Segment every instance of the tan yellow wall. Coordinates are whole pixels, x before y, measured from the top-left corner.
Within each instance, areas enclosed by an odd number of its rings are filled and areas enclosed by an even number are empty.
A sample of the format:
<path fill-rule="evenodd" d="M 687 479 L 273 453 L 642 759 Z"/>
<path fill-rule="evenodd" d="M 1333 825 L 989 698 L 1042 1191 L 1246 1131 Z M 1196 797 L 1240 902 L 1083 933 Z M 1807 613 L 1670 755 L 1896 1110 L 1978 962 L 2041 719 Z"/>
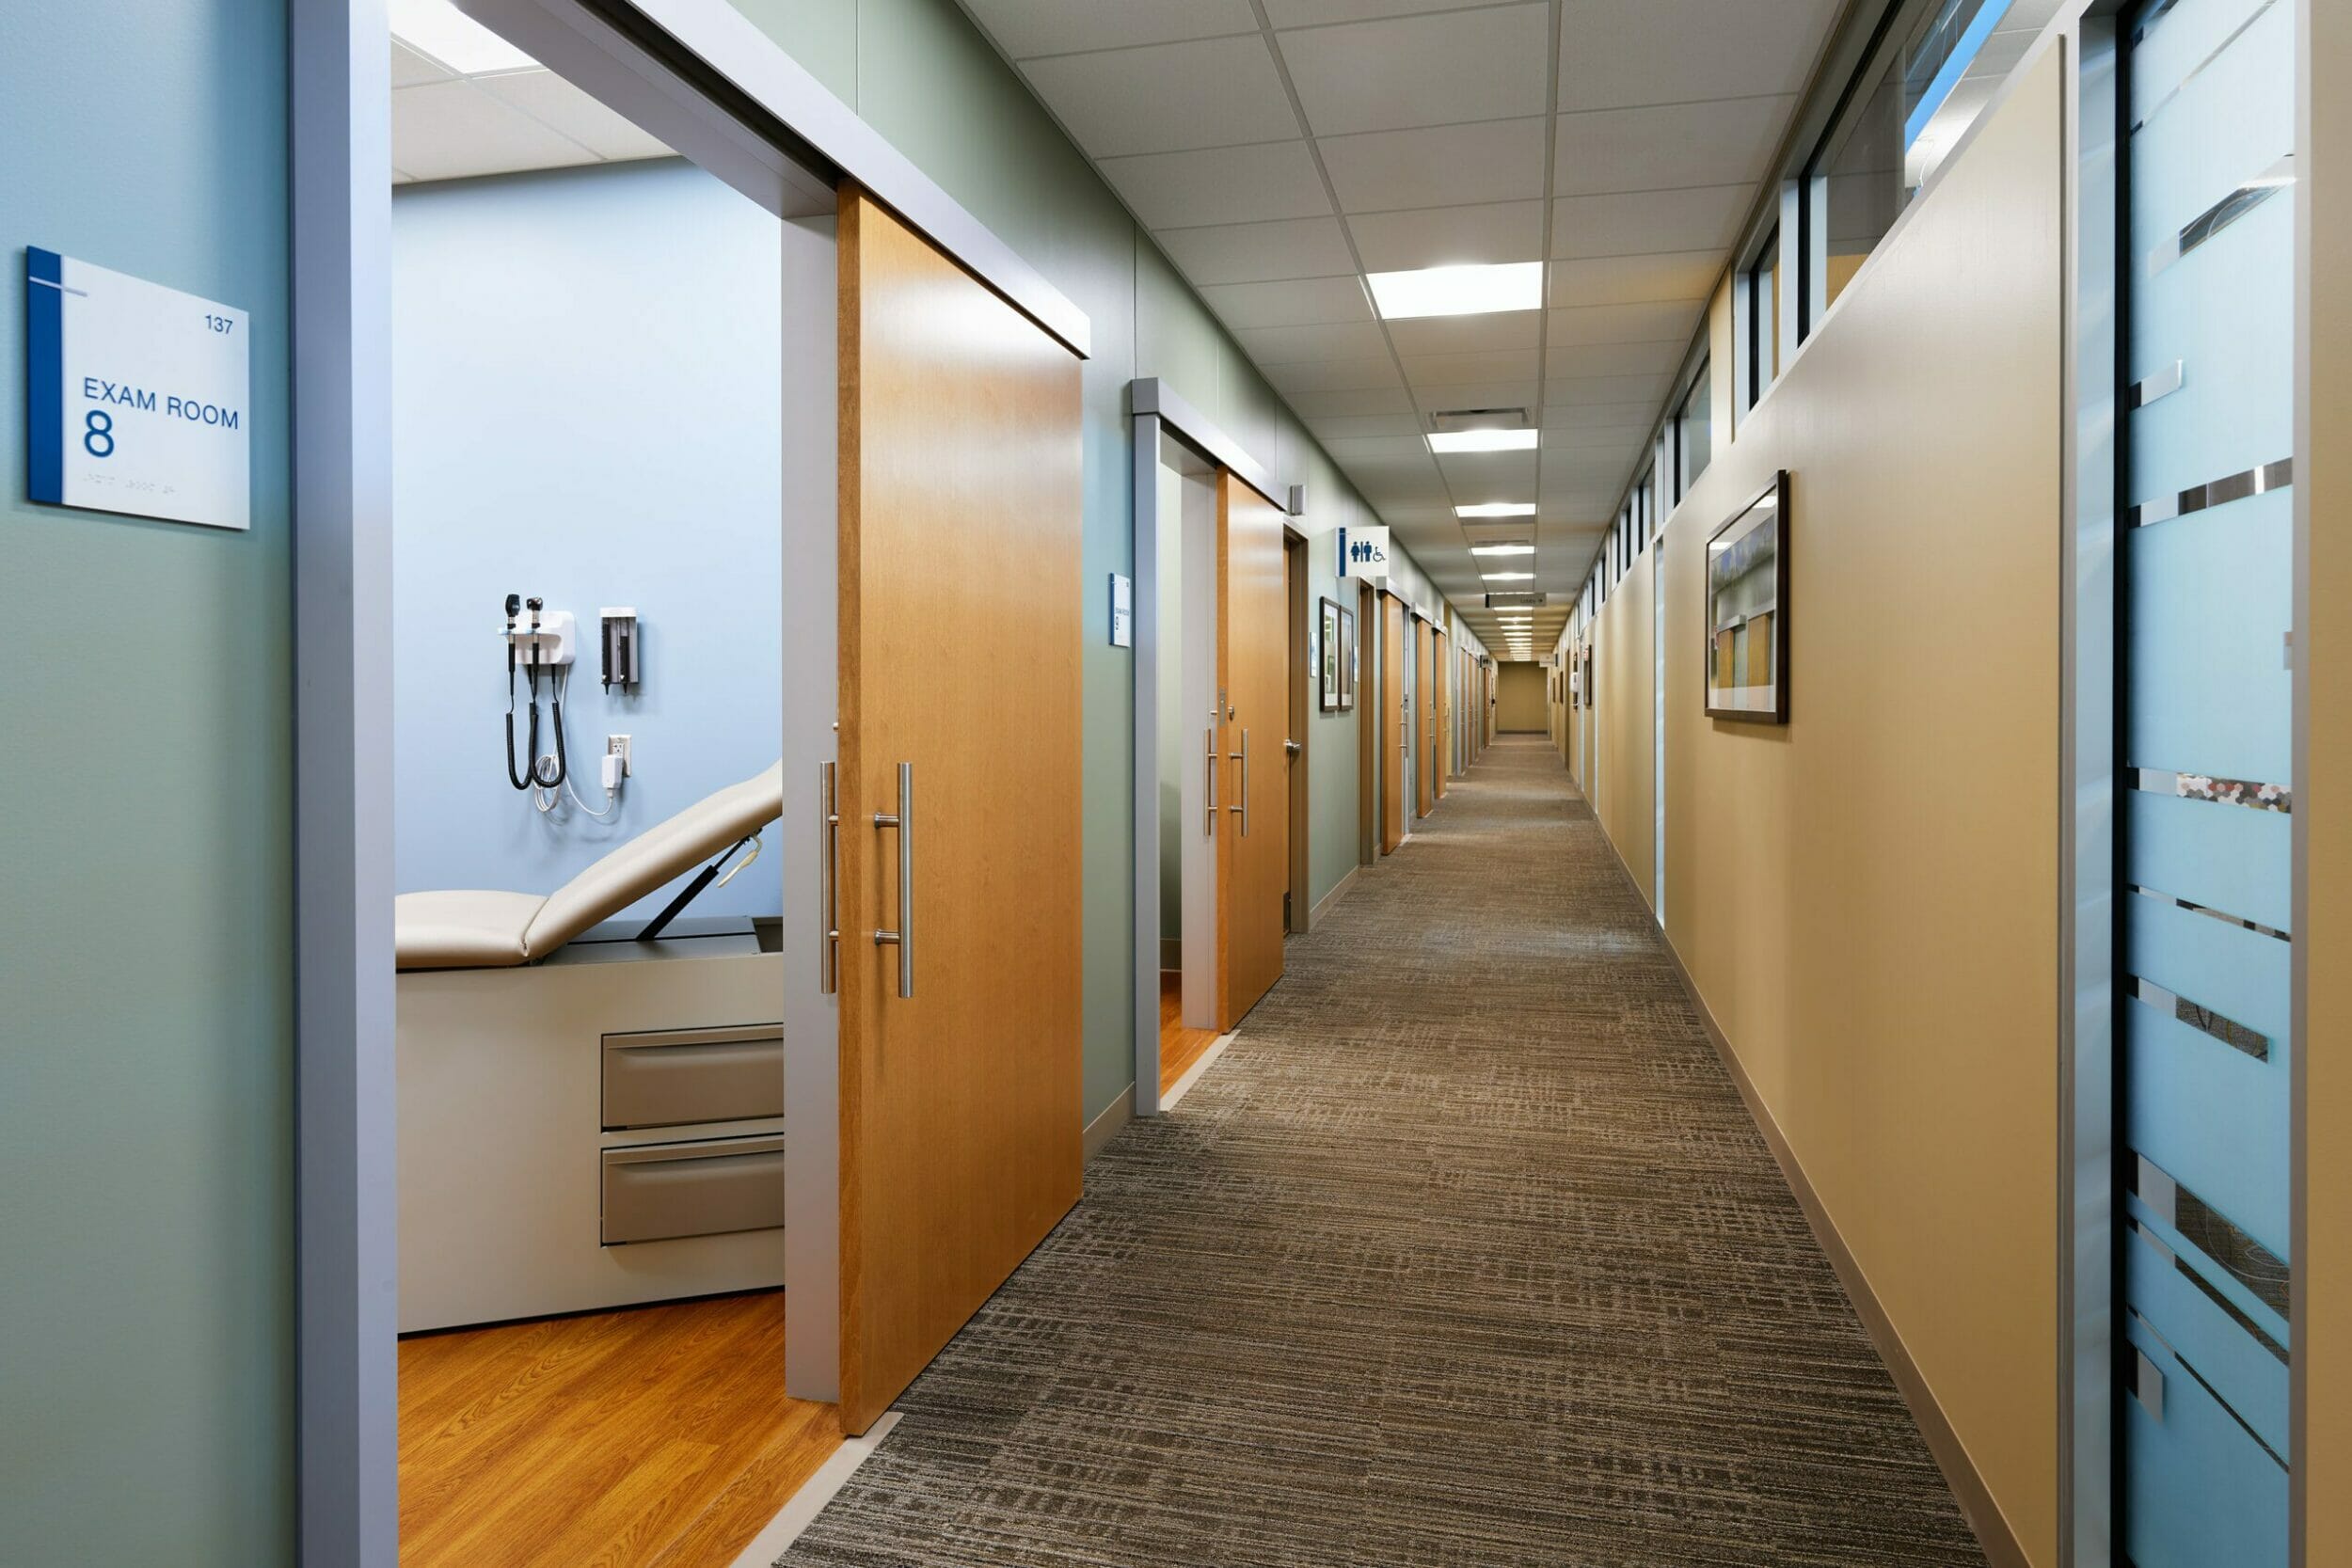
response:
<path fill-rule="evenodd" d="M 1534 663 L 1511 662 L 1498 665 L 1496 695 L 1496 720 L 1498 731 L 1545 733 L 1547 726 L 1545 677 L 1542 666 Z"/>
<path fill-rule="evenodd" d="M 1597 748 L 1599 787 L 1595 806 L 1602 824 L 1645 896 L 1655 909 L 1655 749 L 1651 722 L 1655 701 L 1655 652 L 1653 644 L 1651 570 L 1646 551 L 1613 588 L 1595 623 L 1598 717 L 1608 728 Z"/>
<path fill-rule="evenodd" d="M 2297 161 L 2307 218 L 2308 429 L 2297 433 L 2296 479 L 2305 515 L 2307 602 L 2298 608 L 2308 744 L 2295 802 L 2306 853 L 2305 903 L 2296 926 L 2298 954 L 2305 965 L 2307 995 L 2296 1062 L 2304 1076 L 2300 1151 L 2305 1181 L 2295 1305 L 2296 1355 L 2303 1385 L 2296 1472 L 2306 1512 L 2306 1568 L 2352 1562 L 2352 1163 L 2344 1153 L 2352 1132 L 2352 96 L 2342 89 L 2352 74 L 2352 8 L 2331 0 L 2303 0 L 2306 127 Z"/>
<path fill-rule="evenodd" d="M 2062 60 L 2045 53 L 1841 300 L 1727 445 L 1727 300 L 1716 302 L 1717 436 L 1714 461 L 1666 529 L 1667 708 L 1668 935 L 2020 1544 L 2037 1564 L 2057 1562 L 2057 923 L 2058 790 Z M 1707 720 L 1700 697 L 1703 542 L 1781 467 L 1791 470 L 1791 722 L 1786 728 Z M 1639 881 L 1653 865 L 1647 562 L 1621 580 L 1599 618 L 1602 821 Z"/>

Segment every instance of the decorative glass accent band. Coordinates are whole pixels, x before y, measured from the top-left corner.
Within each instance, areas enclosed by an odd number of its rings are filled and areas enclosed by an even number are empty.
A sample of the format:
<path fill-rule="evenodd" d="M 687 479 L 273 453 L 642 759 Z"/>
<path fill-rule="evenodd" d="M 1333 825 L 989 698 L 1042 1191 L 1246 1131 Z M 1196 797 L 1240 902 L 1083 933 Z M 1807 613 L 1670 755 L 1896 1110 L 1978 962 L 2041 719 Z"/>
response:
<path fill-rule="evenodd" d="M 2135 1154 L 2130 1169 L 2131 1189 L 2155 1214 L 2290 1323 L 2290 1266 L 2203 1201 L 2144 1155 Z"/>
<path fill-rule="evenodd" d="M 2218 1390 L 2144 1314 L 2132 1307 L 2129 1317 L 2141 1331 L 2163 1346 L 2185 1373 L 2281 1469 L 2287 1468 L 2286 1461 L 2253 1429 Z M 2129 1357 L 2122 1369 L 2125 1386 L 2160 1423 L 2164 1418 L 2164 1382 L 2162 1370 L 2143 1352 L 2128 1344 L 2123 1348 Z"/>
<path fill-rule="evenodd" d="M 2225 924 L 2283 942 L 2292 941 L 2288 932 L 2141 885 L 2130 884 L 2127 891 Z"/>
<path fill-rule="evenodd" d="M 2167 237 L 2148 253 L 2145 271 L 2153 277 L 2245 216 L 2279 191 L 2295 183 L 2294 155 L 2290 152 L 2252 180 L 2232 191 L 2182 228 L 2177 234 Z"/>
<path fill-rule="evenodd" d="M 2132 787 L 2141 791 L 2287 814 L 2292 810 L 2292 789 L 2286 785 L 2146 768 L 2132 768 Z"/>
<path fill-rule="evenodd" d="M 2143 527 L 2286 487 L 2293 483 L 2293 460 L 2289 458 L 2278 460 L 2134 506 L 2126 516 L 2131 527 Z"/>
<path fill-rule="evenodd" d="M 2146 1005 L 2255 1059 L 2267 1062 L 2271 1053 L 2269 1037 L 2209 1008 L 2200 1006 L 2143 978 L 2133 976 L 2126 981 L 2129 993 Z"/>
<path fill-rule="evenodd" d="M 2180 388 L 2184 383 L 2185 363 L 2177 358 L 2168 367 L 2126 388 L 2123 401 L 2126 411 L 2141 408 Z"/>
<path fill-rule="evenodd" d="M 2135 133 L 2149 123 L 2193 81 L 2213 64 L 2271 8 L 2276 0 L 2264 0 L 2253 12 L 2169 89 L 2135 120 L 2132 129 Z M 2162 0 L 2152 7 L 2134 35 L 2135 45 L 2144 39 L 2150 26 L 2172 7 L 2173 0 Z"/>
<path fill-rule="evenodd" d="M 2201 1273 L 2190 1266 L 2153 1230 L 2134 1219 L 2127 1221 L 2127 1227 L 2133 1236 L 2154 1250 L 2184 1278 L 2282 1364 L 2290 1360 L 2287 1350 L 2238 1306 L 2217 1289 Z"/>

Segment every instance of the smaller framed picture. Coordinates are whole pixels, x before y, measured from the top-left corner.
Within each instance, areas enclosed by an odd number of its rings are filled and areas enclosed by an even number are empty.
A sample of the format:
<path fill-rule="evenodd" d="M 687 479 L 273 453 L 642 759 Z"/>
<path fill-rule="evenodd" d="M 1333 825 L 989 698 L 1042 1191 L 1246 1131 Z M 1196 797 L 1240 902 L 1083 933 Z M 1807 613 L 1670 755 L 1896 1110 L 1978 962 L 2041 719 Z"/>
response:
<path fill-rule="evenodd" d="M 1358 651 L 1354 613 L 1341 607 L 1337 611 L 1339 655 L 1337 659 L 1338 706 L 1343 712 L 1355 708 L 1358 685 Z"/>
<path fill-rule="evenodd" d="M 1326 597 L 1319 602 L 1319 639 L 1317 649 L 1319 709 L 1327 713 L 1342 709 L 1342 659 L 1341 617 L 1343 613 L 1337 602 Z"/>
<path fill-rule="evenodd" d="M 1771 484 L 1710 534 L 1706 546 L 1706 714 L 1712 718 L 1777 724 L 1788 723 L 1789 473 L 1781 469 Z"/>

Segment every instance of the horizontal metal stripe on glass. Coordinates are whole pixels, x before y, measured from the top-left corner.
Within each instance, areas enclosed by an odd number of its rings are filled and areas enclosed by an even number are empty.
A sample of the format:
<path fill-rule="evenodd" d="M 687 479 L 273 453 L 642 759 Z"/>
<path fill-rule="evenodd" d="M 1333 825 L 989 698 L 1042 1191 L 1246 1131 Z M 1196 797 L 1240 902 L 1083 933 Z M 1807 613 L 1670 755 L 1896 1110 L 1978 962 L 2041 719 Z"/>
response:
<path fill-rule="evenodd" d="M 2132 884 L 2127 886 L 2127 891 L 2173 907 L 2282 942 L 2292 942 L 2288 933 L 2231 913 L 2196 903 L 2150 887 Z"/>
<path fill-rule="evenodd" d="M 2175 359 L 2169 366 L 2128 387 L 2125 391 L 2124 404 L 2127 411 L 2138 409 L 2180 389 L 2184 383 L 2185 367 L 2183 361 Z"/>
<path fill-rule="evenodd" d="M 2293 481 L 2293 459 L 2277 460 L 2134 506 L 2126 515 L 2132 527 L 2142 527 L 2287 487 Z"/>
<path fill-rule="evenodd" d="M 2160 98 L 2137 115 L 2131 128 L 2136 132 L 2145 126 L 2269 11 L 2276 0 L 2263 0 L 2253 11 L 2173 84 Z M 2136 35 L 2136 40 L 2145 37 L 2149 25 L 2170 8 L 2170 0 L 2151 8 L 2152 14 L 2143 21 Z"/>
<path fill-rule="evenodd" d="M 2146 792 L 2283 814 L 2292 813 L 2292 789 L 2285 785 L 2136 767 L 2128 770 L 2131 788 Z"/>
<path fill-rule="evenodd" d="M 2152 1213 L 2169 1227 L 2290 1324 L 2290 1266 L 2144 1155 L 2135 1154 L 2128 1167 L 2130 1191 L 2147 1205 Z"/>
<path fill-rule="evenodd" d="M 2149 251 L 2145 270 L 2151 275 L 2160 272 L 2219 233 L 2295 182 L 2294 158 L 2290 152 L 2252 180 L 2237 187 Z"/>
<path fill-rule="evenodd" d="M 2145 1316 L 2133 1309 L 2130 1313 L 2130 1323 L 2170 1354 L 2173 1363 L 2202 1390 L 2236 1427 L 2283 1469 L 2287 1463 L 2245 1418 Z M 2147 1405 L 2146 1378 L 2151 1371 L 2157 1375 L 2157 1401 L 2149 1407 L 2157 1419 L 2162 1420 L 2162 1371 L 2140 1354 L 2141 1366 L 2135 1380 L 2134 1393 Z"/>
<path fill-rule="evenodd" d="M 2144 978 L 2134 976 L 2128 980 L 2129 992 L 2135 998 L 2165 1014 L 2257 1060 L 2268 1061 L 2270 1054 L 2270 1040 L 2265 1035 L 2184 998 Z"/>
<path fill-rule="evenodd" d="M 2271 1355 L 2283 1364 L 2289 1360 L 2288 1351 L 2250 1316 L 2193 1268 L 2153 1229 L 2136 1220 L 2129 1220 L 2126 1227 L 2131 1235 L 2159 1255 L 2180 1277 L 2187 1282 Z"/>

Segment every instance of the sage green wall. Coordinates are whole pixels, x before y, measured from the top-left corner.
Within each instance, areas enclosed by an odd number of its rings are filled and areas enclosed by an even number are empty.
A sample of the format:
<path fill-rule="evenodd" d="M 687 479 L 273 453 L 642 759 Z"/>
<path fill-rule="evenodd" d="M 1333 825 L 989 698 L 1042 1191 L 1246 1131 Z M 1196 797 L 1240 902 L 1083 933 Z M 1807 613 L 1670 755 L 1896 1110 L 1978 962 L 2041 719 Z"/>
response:
<path fill-rule="evenodd" d="M 1132 573 L 1131 460 L 1125 387 L 1137 376 L 1159 376 L 1285 483 L 1306 485 L 1311 567 L 1310 601 L 1327 594 L 1345 604 L 1324 533 L 1378 520 L 954 0 L 733 0 L 740 10 L 1089 315 L 1094 356 L 1086 362 L 1085 667 L 1085 1101 L 1090 1115 L 1108 1105 L 1132 1084 L 1134 996 L 1129 939 L 1133 919 L 1132 654 L 1107 646 L 1107 575 Z M 1357 716 L 1315 713 L 1310 724 L 1311 886 L 1319 901 L 1356 865 Z"/>
<path fill-rule="evenodd" d="M 0 1560 L 20 1565 L 172 1563 L 177 1568 L 253 1568 L 293 1561 L 293 1296 L 288 266 L 283 0 L 187 0 L 177 4 L 0 7 L 0 577 L 11 659 L 0 690 Z M 29 244 L 230 303 L 250 311 L 252 531 L 241 533 L 31 505 L 24 499 L 23 250 Z"/>

